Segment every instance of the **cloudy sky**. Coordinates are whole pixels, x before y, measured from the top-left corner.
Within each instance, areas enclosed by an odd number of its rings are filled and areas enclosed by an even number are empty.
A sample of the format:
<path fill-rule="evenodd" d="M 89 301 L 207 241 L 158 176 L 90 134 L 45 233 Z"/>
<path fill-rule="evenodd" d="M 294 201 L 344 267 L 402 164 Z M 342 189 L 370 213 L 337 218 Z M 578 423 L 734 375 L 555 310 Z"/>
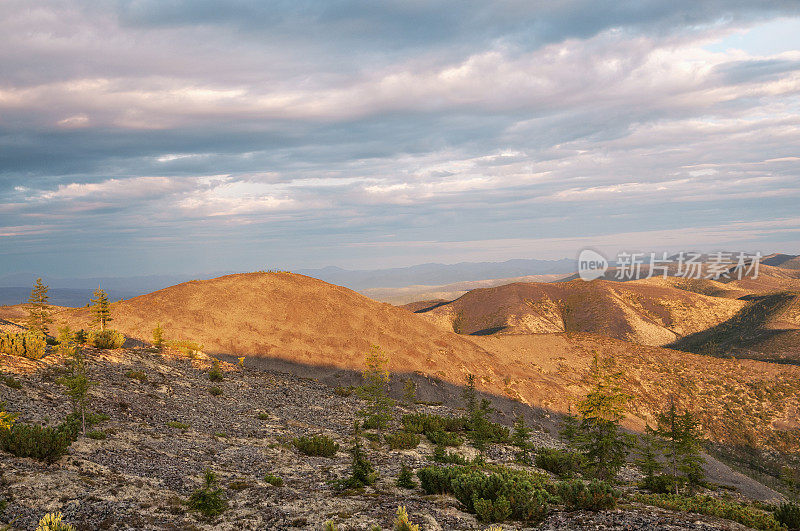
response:
<path fill-rule="evenodd" d="M 574 257 L 584 245 L 606 250 L 715 249 L 800 252 L 800 1 L 698 0 L 438 2 L 199 0 L 4 1 L 0 5 L 0 274 L 27 271 L 50 275 L 121 275 L 337 265 L 352 268 L 394 267 L 419 263 Z"/>

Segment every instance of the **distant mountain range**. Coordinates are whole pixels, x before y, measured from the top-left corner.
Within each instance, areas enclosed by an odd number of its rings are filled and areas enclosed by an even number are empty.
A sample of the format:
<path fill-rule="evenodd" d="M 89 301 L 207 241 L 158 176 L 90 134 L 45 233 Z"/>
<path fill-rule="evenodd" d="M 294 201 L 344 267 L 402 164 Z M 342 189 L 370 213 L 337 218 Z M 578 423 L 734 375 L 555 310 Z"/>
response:
<path fill-rule="evenodd" d="M 349 270 L 337 267 L 327 267 L 319 269 L 300 269 L 293 272 L 316 278 L 358 291 L 373 288 L 389 288 L 402 287 L 414 284 L 442 284 L 455 282 L 547 274 L 568 274 L 576 271 L 576 261 L 571 259 L 551 260 L 516 259 L 503 262 L 492 262 L 445 264 L 434 263 L 398 268 L 367 270 Z M 185 274 L 124 277 L 55 278 L 46 277 L 42 280 L 50 287 L 51 303 L 64 306 L 84 306 L 88 301 L 92 291 L 101 285 L 113 300 L 131 298 L 191 280 L 204 280 L 236 272 L 225 271 L 196 275 Z M 31 273 L 19 273 L 0 276 L 0 304 L 17 304 L 25 301 L 30 294 L 30 290 L 38 275 Z"/>

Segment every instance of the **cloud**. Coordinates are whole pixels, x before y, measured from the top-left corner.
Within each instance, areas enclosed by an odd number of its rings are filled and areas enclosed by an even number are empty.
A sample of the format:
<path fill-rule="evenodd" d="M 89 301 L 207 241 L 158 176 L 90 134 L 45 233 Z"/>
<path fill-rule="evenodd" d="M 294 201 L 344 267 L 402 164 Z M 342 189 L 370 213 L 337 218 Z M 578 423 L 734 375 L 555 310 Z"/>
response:
<path fill-rule="evenodd" d="M 293 2 L 145 0 L 30 4 L 15 0 L 0 6 L 0 227 L 4 227 L 3 268 L 29 268 L 34 256 L 82 271 L 99 255 L 113 272 L 184 268 L 184 254 L 206 245 L 226 251 L 203 256 L 203 264 L 219 269 L 243 269 L 275 255 L 300 266 L 392 264 L 396 260 L 468 259 L 511 241 L 518 256 L 537 256 L 596 238 L 607 242 L 636 228 L 655 238 L 688 238 L 700 226 L 708 246 L 737 224 L 788 218 L 797 208 L 800 162 L 793 147 L 800 144 L 800 49 L 770 52 L 747 37 L 779 22 L 783 32 L 795 21 L 800 31 L 800 8 L 796 2 L 689 1 L 595 2 L 580 0 L 547 4 L 510 1 L 490 5 L 478 2 Z M 798 253 L 795 227 L 781 232 L 753 232 L 746 235 Z M 153 263 L 130 263 L 134 254 L 152 259 Z M 434 242 L 421 247 L 402 247 L 413 241 Z"/>

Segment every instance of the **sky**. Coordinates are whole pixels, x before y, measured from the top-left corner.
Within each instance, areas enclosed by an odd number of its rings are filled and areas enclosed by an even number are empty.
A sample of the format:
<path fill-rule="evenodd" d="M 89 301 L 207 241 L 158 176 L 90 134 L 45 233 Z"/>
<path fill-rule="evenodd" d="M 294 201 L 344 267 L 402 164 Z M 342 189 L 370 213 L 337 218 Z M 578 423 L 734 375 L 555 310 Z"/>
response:
<path fill-rule="evenodd" d="M 800 253 L 800 1 L 615 0 L 452 2 L 391 1 L 123 0 L 65 1 L 6 0 L 0 4 L 0 274 L 23 272 L 62 276 L 126 275 L 335 266 L 357 269 L 396 267 L 428 262 L 499 261 L 515 258 L 573 258 L 586 246 L 612 254 L 621 250 L 720 250 Z"/>

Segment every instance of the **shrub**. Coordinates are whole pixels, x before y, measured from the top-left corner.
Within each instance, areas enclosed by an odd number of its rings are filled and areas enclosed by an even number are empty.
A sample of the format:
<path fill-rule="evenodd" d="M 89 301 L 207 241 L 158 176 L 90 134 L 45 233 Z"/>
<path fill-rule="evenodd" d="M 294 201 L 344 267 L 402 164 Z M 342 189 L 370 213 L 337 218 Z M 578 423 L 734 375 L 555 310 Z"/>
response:
<path fill-rule="evenodd" d="M 639 494 L 634 496 L 635 501 L 668 509 L 702 514 L 731 520 L 755 529 L 770 531 L 777 531 L 781 529 L 781 524 L 779 524 L 774 513 L 764 511 L 753 507 L 729 500 L 707 496 L 686 496 L 671 494 L 660 495 L 650 494 Z"/>
<path fill-rule="evenodd" d="M 13 389 L 22 389 L 22 384 L 11 375 L 5 375 L 0 373 L 0 380 L 2 380 L 5 385 Z"/>
<path fill-rule="evenodd" d="M 92 430 L 88 432 L 87 432 L 86 436 L 91 439 L 98 440 L 105 440 L 107 437 L 107 433 L 101 430 Z"/>
<path fill-rule="evenodd" d="M 399 506 L 397 511 L 397 515 L 396 519 L 394 523 L 394 531 L 420 531 L 419 525 L 416 525 L 410 522 L 407 511 L 405 506 Z"/>
<path fill-rule="evenodd" d="M 534 462 L 537 467 L 552 473 L 560 477 L 570 477 L 580 471 L 582 463 L 582 456 L 576 452 L 568 450 L 548 448 L 540 448 L 537 453 Z"/>
<path fill-rule="evenodd" d="M 220 367 L 220 362 L 215 359 L 212 362 L 212 366 L 208 374 L 209 380 L 213 382 L 218 382 L 223 380 L 224 376 L 222 371 Z"/>
<path fill-rule="evenodd" d="M 222 489 L 219 486 L 219 482 L 216 475 L 209 469 L 204 470 L 204 481 L 203 486 L 194 491 L 191 495 L 187 503 L 192 510 L 196 510 L 207 517 L 212 517 L 223 513 L 227 508 L 227 502 L 224 497 Z"/>
<path fill-rule="evenodd" d="M 426 494 L 446 494 L 452 492 L 451 480 L 453 476 L 459 472 L 461 468 L 451 467 L 428 466 L 417 471 L 416 474 L 420 481 L 420 485 Z"/>
<path fill-rule="evenodd" d="M 447 467 L 431 466 L 418 470 L 417 475 L 423 490 L 428 494 L 438 494 L 451 493 L 461 502 L 468 512 L 476 513 L 476 500 L 481 510 L 485 516 L 489 515 L 494 519 L 506 513 L 505 505 L 506 501 L 511 512 L 504 516 L 520 520 L 533 521 L 541 519 L 546 513 L 548 496 L 543 488 L 544 484 L 542 478 L 524 471 L 518 471 L 500 467 L 493 467 L 488 473 L 471 466 L 461 466 Z"/>
<path fill-rule="evenodd" d="M 340 487 L 345 488 L 359 488 L 368 485 L 373 485 L 379 476 L 372 465 L 367 459 L 363 452 L 360 441 L 360 433 L 357 420 L 354 424 L 354 444 L 350 451 L 352 459 L 351 464 L 351 476 L 340 483 Z"/>
<path fill-rule="evenodd" d="M 270 415 L 264 412 L 260 412 L 259 414 L 258 412 L 257 418 L 260 420 L 268 420 L 270 419 Z"/>
<path fill-rule="evenodd" d="M 62 521 L 63 515 L 59 512 L 54 513 L 48 513 L 40 520 L 35 531 L 75 531 L 74 527 Z"/>
<path fill-rule="evenodd" d="M 340 446 L 329 437 L 320 434 L 296 438 L 292 441 L 293 445 L 303 454 L 310 456 L 333 457 L 339 450 Z"/>
<path fill-rule="evenodd" d="M 139 382 L 143 382 L 147 381 L 147 375 L 142 371 L 137 371 L 131 370 L 126 373 L 126 377 L 134 379 L 141 381 Z"/>
<path fill-rule="evenodd" d="M 459 417 L 446 417 L 432 414 L 420 413 L 404 415 L 401 420 L 405 431 L 421 434 L 427 432 L 445 431 L 450 432 L 464 431 L 466 428 L 466 419 Z"/>
<path fill-rule="evenodd" d="M 0 448 L 18 457 L 29 457 L 49 463 L 53 463 L 66 454 L 67 450 L 77 434 L 77 426 L 65 423 L 55 427 L 48 427 L 36 425 L 21 424 L 17 423 L 6 429 L 0 429 Z"/>
<path fill-rule="evenodd" d="M 165 424 L 169 427 L 180 429 L 184 431 L 188 429 L 189 429 L 190 425 L 186 423 L 184 423 L 177 421 L 169 421 Z"/>
<path fill-rule="evenodd" d="M 413 473 L 410 467 L 403 463 L 400 473 L 396 482 L 397 486 L 407 489 L 412 489 L 416 487 L 416 483 L 414 479 Z"/>
<path fill-rule="evenodd" d="M 449 432 L 442 430 L 435 431 L 425 431 L 424 433 L 431 443 L 438 446 L 444 446 L 457 447 L 463 444 L 463 439 L 455 433 Z"/>
<path fill-rule="evenodd" d="M 0 332 L 0 353 L 37 360 L 42 358 L 46 352 L 46 340 L 43 334 L 31 332 L 22 332 L 14 333 Z"/>
<path fill-rule="evenodd" d="M 323 525 L 323 531 L 338 531 L 338 529 L 335 524 L 334 522 L 329 520 L 330 521 L 326 521 Z"/>
<path fill-rule="evenodd" d="M 7 502 L 5 498 L 0 497 L 0 514 L 1 516 L 4 512 L 7 506 Z"/>
<path fill-rule="evenodd" d="M 432 458 L 435 462 L 451 464 L 464 465 L 469 464 L 469 460 L 457 453 L 453 452 L 446 452 L 445 447 L 436 445 Z"/>
<path fill-rule="evenodd" d="M 658 494 L 671 494 L 682 488 L 687 480 L 683 478 L 667 474 L 654 475 L 656 476 L 645 477 L 640 485 L 651 492 Z"/>
<path fill-rule="evenodd" d="M 284 480 L 281 478 L 277 476 L 271 474 L 267 474 L 264 479 L 268 483 L 276 487 L 282 487 L 284 484 Z"/>
<path fill-rule="evenodd" d="M 559 482 L 556 487 L 556 491 L 566 506 L 568 510 L 583 510 L 598 511 L 613 508 L 616 504 L 619 494 L 608 483 L 596 480 L 593 480 L 587 484 L 580 480 Z"/>
<path fill-rule="evenodd" d="M 478 519 L 483 522 L 501 522 L 507 519 L 511 514 L 510 504 L 505 497 L 499 496 L 494 502 L 490 500 L 479 498 L 474 501 L 475 512 Z"/>
<path fill-rule="evenodd" d="M 390 448 L 394 450 L 401 449 L 412 449 L 417 447 L 420 442 L 420 436 L 414 433 L 402 431 L 400 431 L 393 434 L 386 434 L 385 439 Z"/>
<path fill-rule="evenodd" d="M 213 396 L 220 396 L 223 394 L 223 390 L 219 387 L 217 386 L 213 386 L 209 389 L 209 393 Z"/>
<path fill-rule="evenodd" d="M 796 530 L 800 529 L 800 505 L 793 503 L 782 503 L 779 507 L 775 509 L 774 514 L 775 519 L 781 524 L 785 526 L 790 530 Z"/>
<path fill-rule="evenodd" d="M 116 330 L 106 329 L 107 330 L 94 331 L 90 331 L 87 339 L 87 343 L 96 348 L 101 349 L 117 349 L 122 347 L 125 341 L 124 335 Z"/>
<path fill-rule="evenodd" d="M 475 501 L 481 499 L 493 502 L 491 508 L 493 517 L 497 517 L 504 512 L 505 503 L 500 499 L 503 498 L 508 502 L 510 510 L 506 517 L 510 516 L 517 520 L 532 521 L 540 520 L 546 513 L 548 496 L 544 490 L 541 481 L 537 478 L 524 472 L 501 468 L 487 474 L 482 471 L 468 468 L 452 477 L 451 482 L 453 495 L 462 503 L 469 512 L 476 513 Z M 484 502 L 484 511 L 488 507 Z M 495 514 L 495 504 L 497 504 L 497 511 Z"/>

